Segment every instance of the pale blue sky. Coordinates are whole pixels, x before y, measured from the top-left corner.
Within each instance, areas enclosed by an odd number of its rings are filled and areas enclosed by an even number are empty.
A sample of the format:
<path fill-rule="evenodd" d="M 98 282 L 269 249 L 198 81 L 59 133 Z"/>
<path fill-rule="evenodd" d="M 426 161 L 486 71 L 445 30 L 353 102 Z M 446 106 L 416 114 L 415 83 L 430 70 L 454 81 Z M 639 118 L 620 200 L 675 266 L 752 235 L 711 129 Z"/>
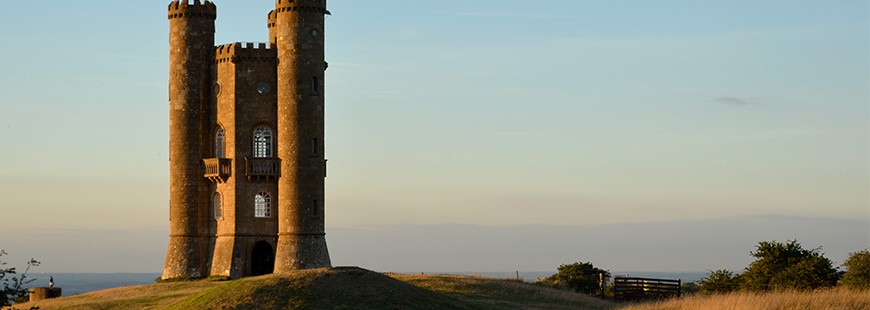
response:
<path fill-rule="evenodd" d="M 590 1 L 330 0 L 327 22 L 327 156 L 331 168 L 327 184 L 327 232 L 401 225 L 474 225 L 509 227 L 527 225 L 583 225 L 728 219 L 762 215 L 858 220 L 865 232 L 818 241 L 818 245 L 856 250 L 870 246 L 870 19 L 868 1 Z M 168 233 L 167 1 L 2 1 L 0 6 L 0 146 L 0 197 L 0 248 L 50 257 L 52 248 L 85 246 L 95 231 L 120 231 L 138 236 L 146 254 L 105 271 L 160 271 Z M 265 17 L 274 1 L 225 0 L 218 3 L 217 43 L 266 41 Z M 73 241 L 53 245 L 49 236 L 37 246 L 23 244 L 34 231 L 59 233 Z M 353 253 L 335 247 L 345 242 L 328 237 L 337 264 L 355 264 Z M 89 257 L 80 264 L 58 261 L 44 268 L 65 271 L 86 270 Z M 531 259 L 518 269 L 542 270 L 553 263 Z M 467 270 L 470 265 L 450 262 L 442 270 Z M 122 240 L 100 240 L 115 248 L 128 249 Z M 615 269 L 648 268 L 628 263 Z M 747 254 L 751 245 L 734 249 Z M 772 238 L 759 233 L 756 242 Z"/>

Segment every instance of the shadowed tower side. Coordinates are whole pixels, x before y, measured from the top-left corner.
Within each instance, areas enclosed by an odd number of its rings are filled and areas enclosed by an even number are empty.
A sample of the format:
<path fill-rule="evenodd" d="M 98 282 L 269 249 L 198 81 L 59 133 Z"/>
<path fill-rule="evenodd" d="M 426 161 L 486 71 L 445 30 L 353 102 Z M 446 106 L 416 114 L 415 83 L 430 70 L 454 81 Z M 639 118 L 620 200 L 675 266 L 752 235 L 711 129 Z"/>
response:
<path fill-rule="evenodd" d="M 270 28 L 270 41 L 275 40 L 278 56 L 278 156 L 281 161 L 281 175 L 278 185 L 278 241 L 275 264 L 275 272 L 285 272 L 298 269 L 307 269 L 331 266 L 325 238 L 324 221 L 324 180 L 326 171 L 324 152 L 324 72 L 326 68 L 324 49 L 324 20 L 327 13 L 325 0 L 276 0 L 276 8 L 274 12 L 274 26 Z"/>
<path fill-rule="evenodd" d="M 189 4 L 187 0 L 170 2 L 168 10 L 170 25 L 170 66 L 169 89 L 170 123 L 170 240 L 162 278 L 189 277 L 203 277 L 208 275 L 207 266 L 210 260 L 207 249 L 209 240 L 208 231 L 209 212 L 207 208 L 209 200 L 208 185 L 203 177 L 202 166 L 207 138 L 207 105 L 210 99 L 210 66 L 213 61 L 216 7 L 213 3 L 207 1 L 203 3 L 197 0 Z"/>

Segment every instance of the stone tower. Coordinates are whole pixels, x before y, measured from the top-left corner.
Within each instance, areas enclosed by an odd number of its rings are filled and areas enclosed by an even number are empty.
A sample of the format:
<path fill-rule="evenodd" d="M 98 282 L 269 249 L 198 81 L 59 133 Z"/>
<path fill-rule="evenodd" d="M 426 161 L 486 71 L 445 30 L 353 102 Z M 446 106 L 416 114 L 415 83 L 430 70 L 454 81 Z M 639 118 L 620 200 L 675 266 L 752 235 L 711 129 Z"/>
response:
<path fill-rule="evenodd" d="M 211 72 L 215 27 L 216 9 L 213 3 L 189 5 L 185 2 L 173 2 L 169 7 L 168 14 L 170 25 L 170 81 L 169 86 L 170 108 L 170 243 L 164 271 L 164 278 L 184 276 L 199 277 L 206 275 L 208 232 L 208 185 L 202 177 L 202 161 L 205 153 L 208 106 L 211 99 L 210 86 L 212 82 Z"/>
<path fill-rule="evenodd" d="M 324 139 L 324 110 L 323 79 L 326 68 L 324 52 L 324 20 L 326 9 L 326 0 L 277 0 L 274 32 L 278 56 L 278 138 L 283 141 L 294 141 L 294 143 L 283 143 L 278 146 L 278 155 L 281 160 L 281 178 L 279 182 L 279 211 L 282 215 L 278 224 L 278 249 L 276 257 L 276 271 L 282 272 L 294 269 L 304 269 L 329 266 L 330 262 L 324 235 L 323 207 L 324 197 L 324 179 L 326 172 L 323 143 Z"/>
<path fill-rule="evenodd" d="M 324 15 L 328 14 L 325 0 L 276 0 L 276 9 L 268 14 L 269 43 L 233 43 L 214 46 L 216 5 L 208 1 L 174 0 L 169 4 L 170 44 L 170 241 L 162 278 L 221 276 L 238 277 L 330 266 L 324 228 L 324 179 L 327 172 L 324 154 Z"/>

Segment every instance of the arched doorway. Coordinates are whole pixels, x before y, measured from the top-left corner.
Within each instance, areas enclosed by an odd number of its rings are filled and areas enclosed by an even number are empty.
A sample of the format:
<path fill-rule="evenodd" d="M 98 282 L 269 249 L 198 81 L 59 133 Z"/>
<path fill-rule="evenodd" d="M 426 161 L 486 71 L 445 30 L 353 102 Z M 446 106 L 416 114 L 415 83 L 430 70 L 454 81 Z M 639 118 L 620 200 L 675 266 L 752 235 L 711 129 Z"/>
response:
<path fill-rule="evenodd" d="M 274 259 L 275 257 L 272 246 L 266 241 L 260 241 L 255 244 L 252 251 L 251 270 L 251 275 L 254 276 L 269 274 L 273 273 L 274 265 Z"/>

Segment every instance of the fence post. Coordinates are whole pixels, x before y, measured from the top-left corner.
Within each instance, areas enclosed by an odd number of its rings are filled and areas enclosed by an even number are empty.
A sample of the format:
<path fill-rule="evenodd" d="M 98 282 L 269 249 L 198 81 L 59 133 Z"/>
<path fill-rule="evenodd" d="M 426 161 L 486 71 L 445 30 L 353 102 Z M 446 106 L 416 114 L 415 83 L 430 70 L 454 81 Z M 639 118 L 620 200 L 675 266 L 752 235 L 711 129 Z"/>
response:
<path fill-rule="evenodd" d="M 599 273 L 599 286 L 601 293 L 601 299 L 606 299 L 605 292 L 605 282 L 604 273 Z"/>
<path fill-rule="evenodd" d="M 681 297 L 682 289 L 682 284 L 681 279 L 678 279 L 677 284 L 678 284 L 677 295 L 678 298 Z"/>

